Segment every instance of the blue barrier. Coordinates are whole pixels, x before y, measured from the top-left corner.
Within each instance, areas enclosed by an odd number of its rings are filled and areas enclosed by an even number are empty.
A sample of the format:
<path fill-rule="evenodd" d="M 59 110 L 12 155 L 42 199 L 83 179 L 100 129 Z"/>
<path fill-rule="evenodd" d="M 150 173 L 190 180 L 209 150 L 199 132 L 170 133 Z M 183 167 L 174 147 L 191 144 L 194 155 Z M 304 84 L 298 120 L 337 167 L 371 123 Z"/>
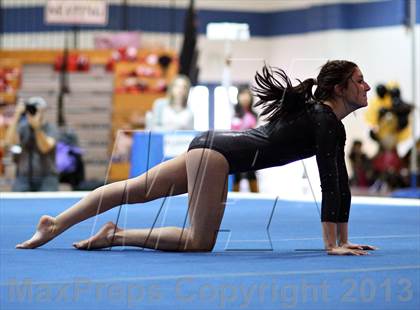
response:
<path fill-rule="evenodd" d="M 183 152 L 187 151 L 190 141 L 200 132 L 192 131 L 139 131 L 133 134 L 133 141 L 131 154 L 130 173 L 130 178 L 140 175 L 148 170 L 164 161 L 168 160 L 175 157 Z M 233 186 L 233 176 L 229 175 L 228 190 L 231 191 Z"/>
<path fill-rule="evenodd" d="M 138 131 L 133 136 L 133 140 L 131 156 L 131 160 L 130 177 L 134 177 L 143 173 L 162 162 L 175 157 L 183 152 L 187 151 L 190 141 L 199 133 L 195 131 Z"/>

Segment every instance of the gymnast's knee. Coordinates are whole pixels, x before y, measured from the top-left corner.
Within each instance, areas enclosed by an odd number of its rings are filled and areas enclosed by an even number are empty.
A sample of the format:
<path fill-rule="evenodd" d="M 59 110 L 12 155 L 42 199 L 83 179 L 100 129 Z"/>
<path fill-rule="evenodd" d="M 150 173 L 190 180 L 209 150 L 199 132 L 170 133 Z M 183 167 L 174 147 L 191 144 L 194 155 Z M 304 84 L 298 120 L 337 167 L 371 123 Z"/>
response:
<path fill-rule="evenodd" d="M 188 248 L 190 251 L 205 252 L 211 252 L 215 246 L 216 240 L 215 238 L 212 238 L 200 236 L 192 236 L 189 241 L 189 245 Z"/>

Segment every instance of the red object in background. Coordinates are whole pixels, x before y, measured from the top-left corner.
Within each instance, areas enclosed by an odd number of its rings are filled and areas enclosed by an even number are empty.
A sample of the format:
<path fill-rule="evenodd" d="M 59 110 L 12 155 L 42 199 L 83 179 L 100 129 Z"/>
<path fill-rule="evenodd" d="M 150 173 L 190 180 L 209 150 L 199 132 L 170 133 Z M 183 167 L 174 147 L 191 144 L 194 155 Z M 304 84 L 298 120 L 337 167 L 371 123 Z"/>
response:
<path fill-rule="evenodd" d="M 125 58 L 127 61 L 131 61 L 133 62 L 137 60 L 138 51 L 137 48 L 133 47 L 128 47 L 125 52 Z"/>
<path fill-rule="evenodd" d="M 9 92 L 9 93 L 17 91 L 17 90 L 20 86 L 20 69 L 15 67 L 4 67 L 0 68 L 0 92 Z"/>
<path fill-rule="evenodd" d="M 4 80 L 0 77 L 0 92 L 5 92 L 6 90 L 6 84 Z"/>
<path fill-rule="evenodd" d="M 82 55 L 78 55 L 76 62 L 77 62 L 77 70 L 80 71 L 89 71 L 90 67 L 90 63 L 88 57 L 84 55 L 80 54 Z"/>
<path fill-rule="evenodd" d="M 369 186 L 369 184 L 368 179 L 366 174 L 366 170 L 360 167 L 354 170 L 355 178 L 357 180 L 357 184 L 354 185 L 357 185 L 359 187 L 363 187 L 365 188 Z"/>
<path fill-rule="evenodd" d="M 126 87 L 124 91 L 125 93 L 136 94 L 140 93 L 140 91 L 136 85 L 131 86 L 127 87 Z"/>
<path fill-rule="evenodd" d="M 4 170 L 3 157 L 3 150 L 0 146 L 0 175 L 4 175 L 5 169 Z"/>
<path fill-rule="evenodd" d="M 399 171 L 402 167 L 402 162 L 398 155 L 396 150 L 386 150 L 388 151 L 383 151 L 376 156 L 373 161 L 373 166 L 375 170 L 380 172 L 395 171 Z"/>
<path fill-rule="evenodd" d="M 111 59 L 107 62 L 106 67 L 106 71 L 108 71 L 109 72 L 114 70 L 114 68 L 116 61 L 112 59 Z"/>
<path fill-rule="evenodd" d="M 78 55 L 71 54 L 68 56 L 67 65 L 67 71 L 72 72 L 78 71 L 77 70 L 77 59 Z"/>
<path fill-rule="evenodd" d="M 87 56 L 86 56 L 82 54 L 72 53 L 68 55 L 67 62 L 67 66 L 66 71 L 70 72 L 85 71 L 89 71 L 90 67 L 90 62 Z M 54 64 L 54 69 L 57 71 L 61 71 L 61 69 L 63 65 L 63 56 L 61 55 L 56 58 L 56 60 Z"/>
<path fill-rule="evenodd" d="M 111 57 L 108 61 L 106 65 L 106 70 L 109 71 L 113 71 L 114 69 L 115 63 L 121 60 L 121 56 L 119 52 L 120 51 L 114 50 L 111 55 Z"/>
<path fill-rule="evenodd" d="M 133 47 L 127 47 L 129 48 L 124 47 L 120 47 L 112 52 L 111 58 L 108 61 L 106 65 L 106 70 L 109 71 L 113 71 L 114 69 L 115 64 L 120 61 L 127 61 L 134 62 L 138 60 L 138 52 L 137 48 Z"/>
<path fill-rule="evenodd" d="M 138 77 L 155 77 L 156 74 L 154 69 L 151 67 L 146 66 L 142 65 L 138 65 L 135 71 L 135 72 Z"/>

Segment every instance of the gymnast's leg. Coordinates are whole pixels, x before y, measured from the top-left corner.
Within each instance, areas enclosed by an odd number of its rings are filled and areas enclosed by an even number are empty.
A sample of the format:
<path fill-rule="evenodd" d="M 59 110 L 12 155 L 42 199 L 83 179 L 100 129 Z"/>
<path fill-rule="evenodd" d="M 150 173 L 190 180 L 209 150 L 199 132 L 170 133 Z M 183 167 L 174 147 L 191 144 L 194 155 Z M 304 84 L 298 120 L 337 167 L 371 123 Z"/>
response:
<path fill-rule="evenodd" d="M 16 246 L 18 248 L 26 249 L 38 247 L 46 243 L 72 226 L 91 217 L 104 212 L 123 203 L 140 203 L 150 201 L 164 196 L 181 194 L 187 192 L 187 183 L 186 152 L 174 159 L 164 162 L 138 177 L 105 185 L 91 192 L 85 197 L 71 207 L 60 214 L 56 217 L 46 216 L 42 216 L 38 224 L 37 229 L 32 238 Z"/>
<path fill-rule="evenodd" d="M 209 251 L 213 248 L 224 212 L 227 193 L 227 179 L 229 167 L 227 161 L 220 153 L 207 149 L 195 149 L 188 152 L 186 163 L 187 167 L 189 200 L 188 213 L 190 222 L 188 227 L 165 227 L 149 229 L 134 229 L 124 230 L 117 227 L 112 222 L 106 223 L 95 236 L 74 244 L 77 249 L 91 249 L 122 245 L 143 247 L 167 251 Z"/>

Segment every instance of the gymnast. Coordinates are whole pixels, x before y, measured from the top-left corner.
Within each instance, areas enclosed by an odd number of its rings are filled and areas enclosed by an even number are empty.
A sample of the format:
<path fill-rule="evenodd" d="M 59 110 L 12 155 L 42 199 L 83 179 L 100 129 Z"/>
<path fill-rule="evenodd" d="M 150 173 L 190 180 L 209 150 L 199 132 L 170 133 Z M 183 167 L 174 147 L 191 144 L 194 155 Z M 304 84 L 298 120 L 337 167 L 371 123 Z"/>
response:
<path fill-rule="evenodd" d="M 367 93 L 370 89 L 357 65 L 351 61 L 333 60 L 323 65 L 316 79 L 308 78 L 294 86 L 284 70 L 265 66 L 255 76 L 256 85 L 254 91 L 260 100 L 255 104 L 262 107 L 262 114 L 269 121 L 260 127 L 243 131 L 207 131 L 194 138 L 186 152 L 171 160 L 164 162 L 141 175 L 127 180 L 105 185 L 93 191 L 71 207 L 55 217 L 45 215 L 40 218 L 35 234 L 28 240 L 15 246 L 19 249 L 32 249 L 43 245 L 74 225 L 123 203 L 143 203 L 163 197 L 188 193 L 188 224 L 183 227 L 162 227 L 150 229 L 121 229 L 111 222 L 106 223 L 93 237 L 72 244 L 76 249 L 87 250 L 118 246 L 135 246 L 165 251 L 212 251 L 224 213 L 227 194 L 228 174 L 279 166 L 316 155 L 322 190 L 321 218 L 323 239 L 326 253 L 330 255 L 366 255 L 368 250 L 376 250 L 374 246 L 350 243 L 348 236 L 348 226 L 351 198 L 344 156 L 345 130 L 341 120 L 350 113 L 367 105 Z M 315 93 L 311 91 L 316 86 Z"/>

